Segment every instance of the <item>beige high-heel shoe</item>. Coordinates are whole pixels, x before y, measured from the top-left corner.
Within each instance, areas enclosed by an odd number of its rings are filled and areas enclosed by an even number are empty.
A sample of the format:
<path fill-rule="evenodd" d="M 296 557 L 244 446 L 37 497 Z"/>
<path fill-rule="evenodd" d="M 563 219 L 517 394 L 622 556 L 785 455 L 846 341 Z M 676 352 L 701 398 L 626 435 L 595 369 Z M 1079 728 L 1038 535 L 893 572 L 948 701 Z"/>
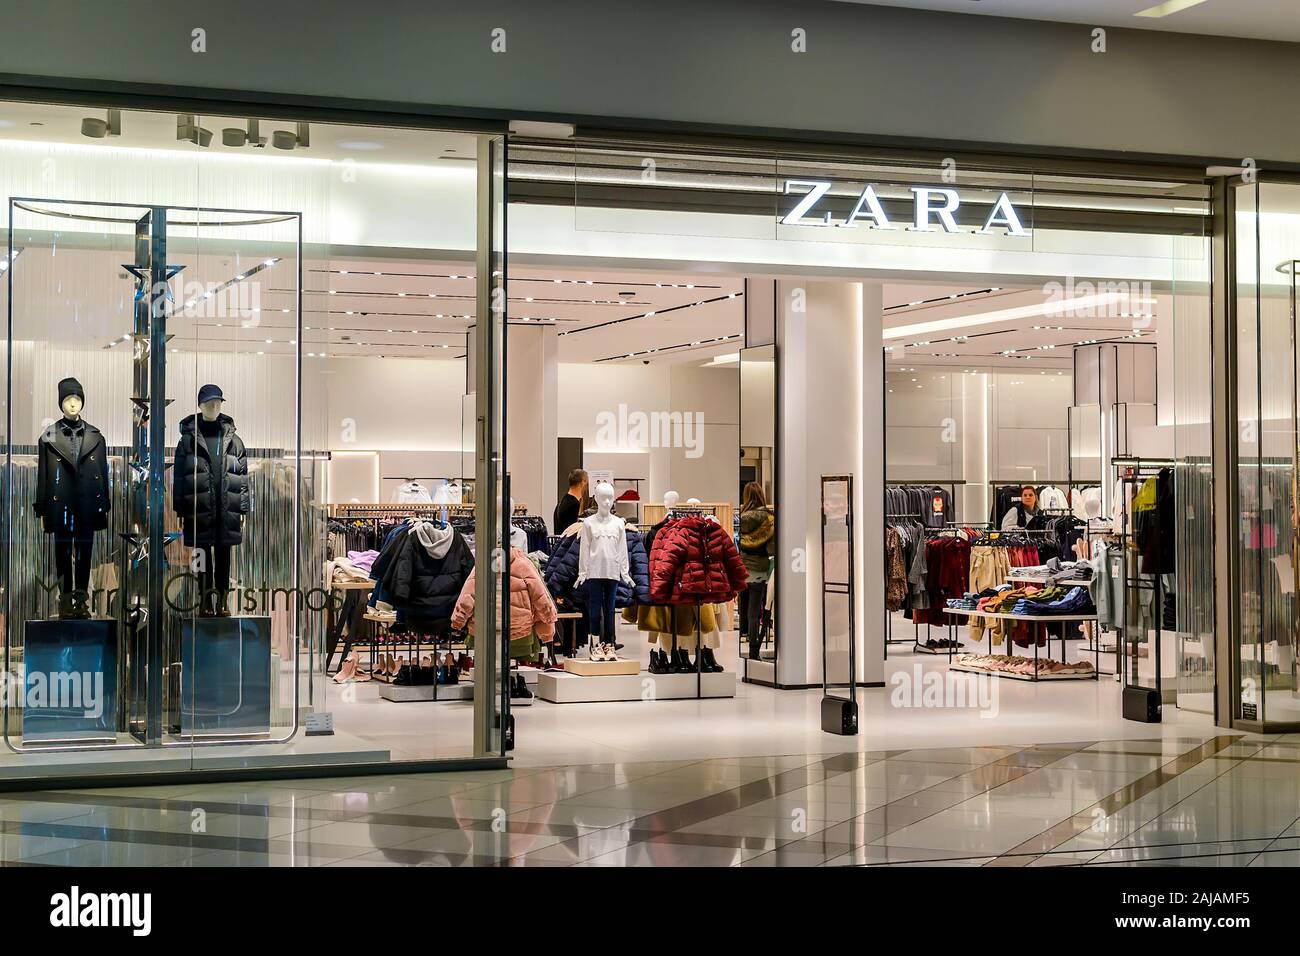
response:
<path fill-rule="evenodd" d="M 357 664 L 355 654 L 344 661 L 340 667 L 339 671 L 335 674 L 333 679 L 335 683 L 345 683 L 354 680 L 356 676 Z"/>

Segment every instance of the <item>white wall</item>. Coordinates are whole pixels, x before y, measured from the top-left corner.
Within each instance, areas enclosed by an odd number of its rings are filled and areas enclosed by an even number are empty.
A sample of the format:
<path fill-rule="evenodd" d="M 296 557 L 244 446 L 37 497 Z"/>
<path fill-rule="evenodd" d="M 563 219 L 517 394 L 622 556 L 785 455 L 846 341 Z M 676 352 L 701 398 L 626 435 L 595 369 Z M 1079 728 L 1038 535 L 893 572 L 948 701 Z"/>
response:
<path fill-rule="evenodd" d="M 977 521 L 987 519 L 987 481 L 1066 481 L 1068 460 L 1068 410 L 1072 400 L 1071 374 L 1006 371 L 969 373 L 949 367 L 906 366 L 910 371 L 887 368 L 887 479 L 895 482 L 931 482 L 946 478 L 964 480 L 969 484 L 958 496 L 960 518 Z"/>
<path fill-rule="evenodd" d="M 326 449 L 339 453 L 330 465 L 328 494 L 331 501 L 383 502 L 389 500 L 398 483 L 412 476 L 434 490 L 436 480 L 462 476 L 461 423 L 465 370 L 463 359 L 333 358 L 315 363 L 322 367 L 317 378 L 324 395 L 326 414 Z"/>
<path fill-rule="evenodd" d="M 734 368 L 704 368 L 687 364 L 618 365 L 561 363 L 558 378 L 558 436 L 584 439 L 584 465 L 589 468 L 614 468 L 617 477 L 644 478 L 643 499 L 658 501 L 669 488 L 678 491 L 682 499 L 734 501 L 738 493 L 739 405 L 739 371 Z M 704 425 L 697 441 L 694 429 L 689 433 L 696 448 L 654 447 L 653 440 L 632 441 L 636 435 L 601 432 L 602 413 L 619 422 L 619 405 L 626 405 L 626 415 L 662 413 L 702 413 Z"/>
<path fill-rule="evenodd" d="M 553 326 L 522 327 L 514 326 L 509 333 L 506 380 L 507 406 L 506 418 L 507 464 L 511 479 L 511 496 L 515 504 L 527 505 L 530 513 L 548 518 L 553 512 L 557 495 L 556 474 L 558 411 L 558 375 L 556 331 Z"/>

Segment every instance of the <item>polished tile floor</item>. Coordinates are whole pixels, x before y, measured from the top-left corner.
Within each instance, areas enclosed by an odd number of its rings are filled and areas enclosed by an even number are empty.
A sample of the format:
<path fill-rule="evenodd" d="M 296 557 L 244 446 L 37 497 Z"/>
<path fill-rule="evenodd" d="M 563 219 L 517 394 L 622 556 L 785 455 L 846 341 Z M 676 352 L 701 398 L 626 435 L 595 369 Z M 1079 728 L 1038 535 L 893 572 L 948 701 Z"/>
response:
<path fill-rule="evenodd" d="M 1122 740 L 596 764 L 467 773 L 0 794 L 0 861 L 7 865 L 286 866 L 498 865 L 507 866 L 691 866 L 950 865 L 969 866 L 1300 865 L 1300 737 L 1208 733 Z"/>

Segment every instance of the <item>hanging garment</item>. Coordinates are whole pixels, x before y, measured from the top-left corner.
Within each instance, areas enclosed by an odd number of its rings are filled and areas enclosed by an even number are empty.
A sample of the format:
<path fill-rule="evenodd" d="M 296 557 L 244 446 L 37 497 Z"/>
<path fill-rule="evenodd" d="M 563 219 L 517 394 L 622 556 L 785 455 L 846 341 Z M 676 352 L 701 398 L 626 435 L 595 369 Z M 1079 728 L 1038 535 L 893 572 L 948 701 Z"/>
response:
<path fill-rule="evenodd" d="M 1043 487 L 1039 494 L 1039 503 L 1041 508 L 1049 510 L 1068 510 L 1069 506 L 1065 491 L 1055 486 L 1049 485 Z"/>
<path fill-rule="evenodd" d="M 1099 623 L 1111 629 L 1117 629 L 1125 626 L 1125 576 L 1123 554 L 1119 548 L 1104 543 L 1094 544 L 1094 556 L 1091 561 L 1093 573 L 1089 588 L 1089 593 L 1095 607 Z"/>
<path fill-rule="evenodd" d="M 621 617 L 626 623 L 635 624 L 638 631 L 671 637 L 674 632 L 680 637 L 694 634 L 697 629 L 697 616 L 695 605 L 672 606 L 643 604 L 623 609 Z M 703 634 L 719 630 L 713 604 L 702 604 L 699 609 L 698 628 Z"/>
<path fill-rule="evenodd" d="M 434 494 L 432 503 L 436 505 L 445 505 L 462 504 L 463 492 L 461 484 L 457 481 L 445 481 Z"/>
<path fill-rule="evenodd" d="M 541 643 L 549 643 L 554 637 L 557 609 L 536 569 L 523 551 L 512 547 L 510 551 L 509 578 L 509 630 L 512 641 L 535 633 Z M 461 589 L 451 617 L 452 628 L 470 627 L 471 632 L 474 628 L 475 586 L 475 572 L 472 568 Z M 496 626 L 500 629 L 502 618 L 502 609 L 499 601 L 496 608 Z"/>
<path fill-rule="evenodd" d="M 655 604 L 714 603 L 731 601 L 746 586 L 748 573 L 732 538 L 717 522 L 698 515 L 689 515 L 671 520 L 656 532 L 650 557 L 650 599 Z"/>
<path fill-rule="evenodd" d="M 394 493 L 391 499 L 392 503 L 401 504 L 432 504 L 433 500 L 427 488 L 416 480 L 411 480 L 399 486 Z"/>
<path fill-rule="evenodd" d="M 1176 571 L 1175 494 L 1174 474 L 1172 468 L 1162 468 L 1156 476 L 1148 480 L 1134 502 L 1134 525 L 1138 549 L 1142 556 L 1141 571 L 1148 574 L 1168 574 Z"/>
<path fill-rule="evenodd" d="M 420 627 L 435 627 L 443 625 L 451 618 L 465 581 L 473 570 L 474 560 L 463 535 L 452 527 L 441 527 L 429 521 L 417 521 L 382 552 L 372 568 L 372 576 L 380 575 L 388 602 L 405 612 L 406 623 Z M 386 560 L 391 547 L 392 557 Z"/>
<path fill-rule="evenodd" d="M 903 609 L 908 589 L 907 571 L 904 563 L 902 539 L 896 527 L 886 526 L 885 555 L 886 577 L 885 598 L 887 611 L 896 611 Z"/>
<path fill-rule="evenodd" d="M 927 540 L 925 544 L 926 586 L 928 607 L 914 609 L 913 620 L 919 624 L 947 625 L 951 617 L 943 612 L 947 599 L 961 597 L 965 592 L 968 583 L 970 570 L 970 542 L 958 535 L 947 535 Z"/>

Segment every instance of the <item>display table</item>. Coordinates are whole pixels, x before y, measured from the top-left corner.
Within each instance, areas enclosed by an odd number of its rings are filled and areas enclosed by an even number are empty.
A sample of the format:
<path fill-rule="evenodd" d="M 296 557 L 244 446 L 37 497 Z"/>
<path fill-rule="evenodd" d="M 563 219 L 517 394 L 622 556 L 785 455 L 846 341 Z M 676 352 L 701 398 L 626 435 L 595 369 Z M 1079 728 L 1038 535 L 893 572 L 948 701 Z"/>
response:
<path fill-rule="evenodd" d="M 1094 622 L 1098 619 L 1096 614 L 1080 615 L 1028 615 L 955 608 L 943 608 L 944 612 L 954 618 L 949 630 L 955 633 L 958 624 L 957 617 L 967 618 L 971 617 L 1029 622 L 1039 626 L 1052 622 Z M 1091 674 L 1069 675 L 1052 675 L 1040 674 L 1037 633 L 1033 645 L 1034 672 L 1032 676 L 965 667 L 950 658 L 950 668 L 1012 679 L 1037 681 L 1041 679 L 1051 679 L 1058 680 L 1075 679 L 1098 680 L 1100 651 L 1094 646 L 1094 667 Z M 1030 655 L 1017 655 L 1013 653 L 1014 643 L 1008 634 L 1005 638 L 1009 657 Z M 1061 662 L 1066 664 L 1066 640 L 1061 638 Z M 993 654 L 992 630 L 987 628 L 989 646 L 989 656 Z M 1050 651 L 1050 636 L 1046 643 Z"/>
<path fill-rule="evenodd" d="M 117 621 L 112 619 L 56 620 L 25 621 L 23 645 L 23 666 L 22 737 L 24 743 L 115 741 L 118 722 L 118 650 Z"/>
<path fill-rule="evenodd" d="M 327 674 L 331 673 L 330 666 L 341 641 L 343 646 L 338 658 L 340 666 L 358 642 L 368 605 L 368 598 L 375 585 L 375 581 L 330 582 L 329 590 L 342 592 L 344 596 L 342 604 L 337 610 L 332 594 L 327 604 L 325 670 Z"/>

